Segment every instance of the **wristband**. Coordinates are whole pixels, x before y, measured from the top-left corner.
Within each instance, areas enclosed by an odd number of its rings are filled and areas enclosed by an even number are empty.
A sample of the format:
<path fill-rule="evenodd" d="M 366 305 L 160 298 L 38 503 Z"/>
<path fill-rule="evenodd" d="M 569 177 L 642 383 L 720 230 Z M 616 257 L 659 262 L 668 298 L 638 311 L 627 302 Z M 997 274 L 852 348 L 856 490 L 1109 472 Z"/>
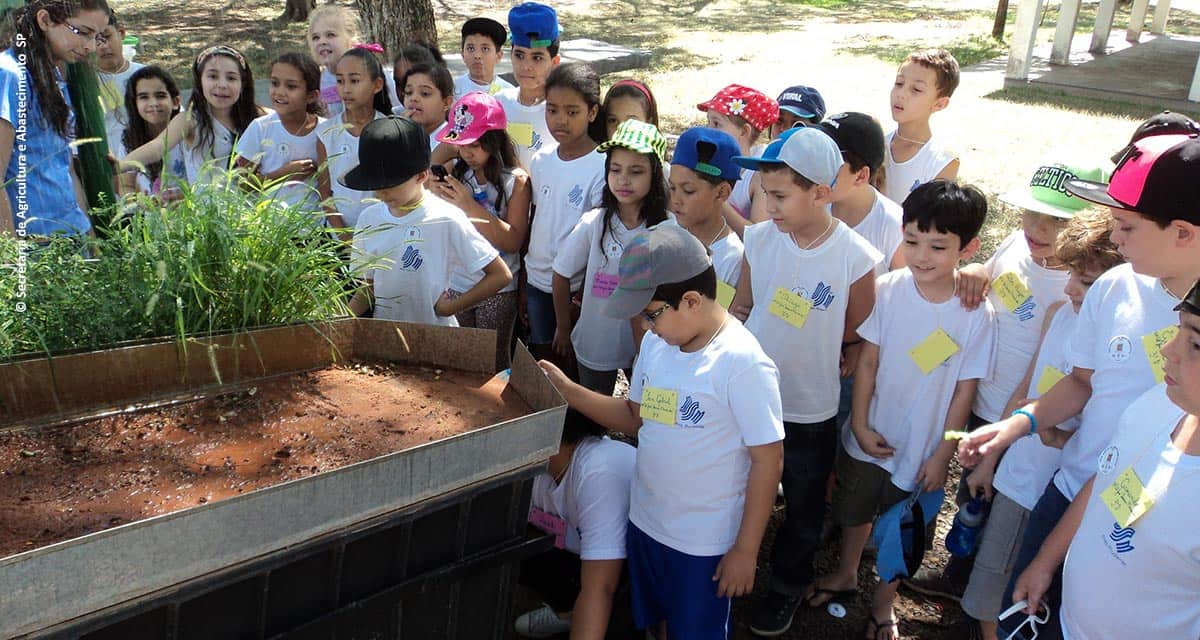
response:
<path fill-rule="evenodd" d="M 1020 408 L 1013 411 L 1011 416 L 1022 415 L 1028 418 L 1031 424 L 1029 432 L 1031 436 L 1037 432 L 1037 421 L 1033 414 L 1029 411 L 1023 408 Z"/>

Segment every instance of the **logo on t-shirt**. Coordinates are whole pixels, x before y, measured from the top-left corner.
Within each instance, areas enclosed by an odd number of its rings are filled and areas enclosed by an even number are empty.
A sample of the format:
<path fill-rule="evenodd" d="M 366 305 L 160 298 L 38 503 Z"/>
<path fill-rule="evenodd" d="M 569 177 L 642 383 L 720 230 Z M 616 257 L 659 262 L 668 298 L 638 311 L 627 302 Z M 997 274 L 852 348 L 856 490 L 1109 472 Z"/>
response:
<path fill-rule="evenodd" d="M 1119 449 L 1115 446 L 1109 446 L 1100 453 L 1098 460 L 1098 472 L 1104 475 L 1108 475 L 1114 471 L 1118 463 L 1119 457 Z"/>
<path fill-rule="evenodd" d="M 1013 311 L 1020 321 L 1025 321 L 1033 319 L 1035 315 L 1034 310 L 1037 306 L 1032 296 L 1016 307 Z"/>
<path fill-rule="evenodd" d="M 290 145 L 286 142 L 280 142 L 275 145 L 277 154 L 283 157 L 288 157 L 290 150 Z"/>
<path fill-rule="evenodd" d="M 1132 543 L 1132 539 L 1136 532 L 1133 528 L 1129 527 L 1121 528 L 1118 523 L 1114 522 L 1113 529 L 1108 535 L 1108 539 L 1113 543 L 1113 547 L 1118 554 L 1125 554 L 1135 549 Z"/>
<path fill-rule="evenodd" d="M 1122 363 L 1128 360 L 1132 353 L 1132 343 L 1130 339 L 1123 335 L 1119 335 L 1112 338 L 1108 345 L 1108 353 L 1110 360 L 1116 363 Z"/>
<path fill-rule="evenodd" d="M 420 250 L 411 245 L 407 245 L 400 261 L 400 269 L 408 271 L 418 271 L 423 263 L 423 258 L 421 257 Z"/>
<path fill-rule="evenodd" d="M 793 292 L 811 301 L 813 309 L 827 310 L 836 297 L 832 291 L 831 286 L 822 281 L 819 282 L 814 290 L 810 292 L 806 288 L 802 287 L 793 290 Z"/>
<path fill-rule="evenodd" d="M 581 185 L 576 184 L 568 194 L 567 198 L 570 205 L 576 208 L 582 208 L 583 198 L 583 190 Z"/>
<path fill-rule="evenodd" d="M 698 424 L 703 419 L 705 412 L 700 408 L 700 404 L 689 395 L 685 399 L 680 408 L 680 423 L 689 423 L 694 426 Z"/>
<path fill-rule="evenodd" d="M 530 149 L 534 151 L 540 150 L 542 146 L 542 135 L 535 130 L 532 134 Z"/>

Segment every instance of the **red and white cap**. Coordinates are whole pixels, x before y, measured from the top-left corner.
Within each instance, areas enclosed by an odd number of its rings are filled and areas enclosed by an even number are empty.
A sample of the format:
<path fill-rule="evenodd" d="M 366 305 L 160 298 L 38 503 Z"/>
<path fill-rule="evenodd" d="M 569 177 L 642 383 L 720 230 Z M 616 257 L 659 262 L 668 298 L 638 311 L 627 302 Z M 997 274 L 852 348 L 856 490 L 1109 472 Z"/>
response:
<path fill-rule="evenodd" d="M 502 106 L 493 96 L 481 91 L 475 91 L 466 94 L 454 103 L 450 109 L 448 125 L 436 136 L 438 142 L 456 145 L 468 145 L 474 143 L 489 130 L 505 130 L 507 126 L 506 114 Z"/>
<path fill-rule="evenodd" d="M 722 89 L 711 99 L 697 105 L 699 110 L 705 112 L 712 110 L 727 116 L 737 116 L 743 119 L 756 129 L 761 131 L 766 130 L 779 120 L 780 109 L 777 101 L 754 89 L 740 85 L 732 84 Z"/>
<path fill-rule="evenodd" d="M 1143 138 L 1130 145 L 1120 158 L 1108 184 L 1082 180 L 1068 180 L 1065 187 L 1073 195 L 1090 202 L 1139 213 L 1146 217 L 1164 223 L 1178 218 L 1200 226 L 1200 137 L 1193 135 L 1160 135 Z"/>

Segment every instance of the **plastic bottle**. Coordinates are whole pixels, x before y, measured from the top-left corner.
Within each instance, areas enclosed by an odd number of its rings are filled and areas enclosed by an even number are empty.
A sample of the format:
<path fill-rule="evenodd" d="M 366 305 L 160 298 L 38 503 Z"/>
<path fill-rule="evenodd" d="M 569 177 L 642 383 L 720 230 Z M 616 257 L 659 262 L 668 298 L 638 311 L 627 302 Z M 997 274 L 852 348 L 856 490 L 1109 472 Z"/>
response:
<path fill-rule="evenodd" d="M 482 186 L 474 185 L 473 190 L 473 199 L 486 208 L 488 207 L 488 194 Z"/>
<path fill-rule="evenodd" d="M 135 36 L 129 35 L 124 38 L 122 42 L 123 56 L 127 61 L 132 61 L 137 54 L 137 50 L 136 48 L 139 43 L 139 38 Z"/>
<path fill-rule="evenodd" d="M 946 537 L 946 548 L 953 555 L 960 558 L 968 557 L 974 553 L 981 530 L 985 521 L 985 506 L 981 497 L 976 497 L 961 507 L 955 517 L 954 522 Z"/>

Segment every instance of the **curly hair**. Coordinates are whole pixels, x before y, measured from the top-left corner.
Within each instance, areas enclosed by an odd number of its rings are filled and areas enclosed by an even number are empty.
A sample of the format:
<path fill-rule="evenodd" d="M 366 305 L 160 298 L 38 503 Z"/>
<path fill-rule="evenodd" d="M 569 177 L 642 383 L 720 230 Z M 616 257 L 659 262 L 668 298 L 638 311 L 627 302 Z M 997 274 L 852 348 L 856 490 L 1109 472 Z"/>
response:
<path fill-rule="evenodd" d="M 141 80 L 156 79 L 162 81 L 168 93 L 174 101 L 180 98 L 180 91 L 172 76 L 160 66 L 150 65 L 137 70 L 128 78 L 124 98 L 124 103 L 129 122 L 122 133 L 121 141 L 126 150 L 133 150 L 153 140 L 157 135 L 150 130 L 149 125 L 139 112 L 137 102 L 137 86 Z M 162 161 L 147 165 L 146 170 L 152 180 L 157 179 L 161 173 Z M 174 107 L 171 113 L 171 118 L 179 112 L 179 107 Z"/>
<path fill-rule="evenodd" d="M 1071 269 L 1083 273 L 1093 269 L 1102 272 L 1122 263 L 1124 259 L 1110 238 L 1112 227 L 1112 218 L 1108 213 L 1092 208 L 1078 211 L 1058 235 L 1055 252 L 1056 257 Z"/>

